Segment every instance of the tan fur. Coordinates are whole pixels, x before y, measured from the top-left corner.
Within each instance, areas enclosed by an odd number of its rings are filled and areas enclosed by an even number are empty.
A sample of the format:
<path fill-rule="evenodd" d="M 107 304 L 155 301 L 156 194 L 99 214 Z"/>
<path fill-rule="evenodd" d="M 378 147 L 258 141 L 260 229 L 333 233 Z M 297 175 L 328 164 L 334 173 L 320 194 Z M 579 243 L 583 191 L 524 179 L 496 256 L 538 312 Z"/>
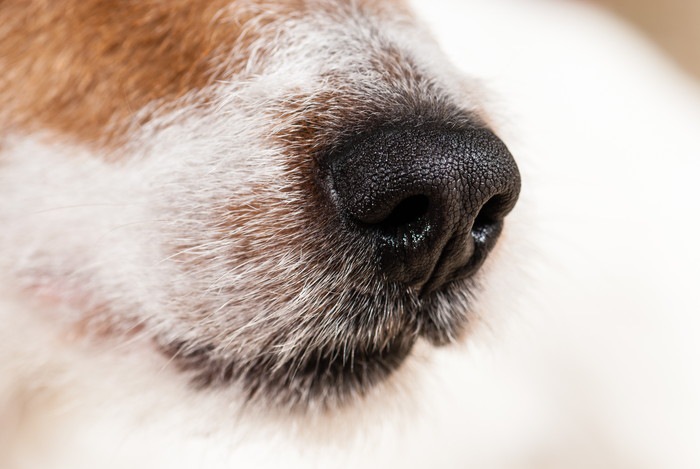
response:
<path fill-rule="evenodd" d="M 83 143 L 118 143 L 136 112 L 153 101 L 164 105 L 244 69 L 247 63 L 247 49 L 260 35 L 265 23 L 292 15 L 302 15 L 305 9 L 314 8 L 313 2 L 294 0 L 259 2 L 220 0 L 196 1 L 186 0 L 134 2 L 130 1 L 105 2 L 100 0 L 3 0 L 0 4 L 0 62 L 3 72 L 0 82 L 0 100 L 5 105 L 0 114 L 0 123 L 5 129 L 14 128 L 30 131 L 47 128 Z M 218 66 L 220 55 L 236 50 L 239 55 L 226 69 Z M 140 115 L 141 123 L 153 117 L 150 112 Z M 373 1 L 361 2 L 371 6 Z"/>
<path fill-rule="evenodd" d="M 219 14 L 228 1 L 216 1 L 197 4 L 188 1 L 154 2 L 103 2 L 98 0 L 40 1 L 8 0 L 0 3 L 0 15 L 5 23 L 0 28 L 0 57 L 4 57 L 5 78 L 0 84 L 0 98 L 11 105 L 6 120 L 30 130 L 46 127 L 83 141 L 89 141 L 115 138 L 123 129 L 123 123 L 136 111 L 151 101 L 176 99 L 193 90 L 201 88 L 222 75 L 213 65 L 212 58 L 222 48 L 238 40 L 251 41 L 251 37 L 244 34 L 243 21 L 234 22 Z"/>

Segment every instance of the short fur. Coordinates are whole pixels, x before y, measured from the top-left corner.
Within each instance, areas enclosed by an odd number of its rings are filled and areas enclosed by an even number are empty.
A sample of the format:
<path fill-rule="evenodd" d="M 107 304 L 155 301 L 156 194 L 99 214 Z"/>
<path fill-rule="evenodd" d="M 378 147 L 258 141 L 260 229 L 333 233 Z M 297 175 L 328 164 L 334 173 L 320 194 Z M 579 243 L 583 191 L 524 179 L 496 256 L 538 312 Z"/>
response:
<path fill-rule="evenodd" d="M 582 7 L 548 2 L 447 2 L 443 9 L 417 2 L 426 16 L 439 15 L 440 35 L 462 68 L 454 69 L 410 8 L 399 1 L 353 0 L 191 0 L 132 2 L 0 0 L 0 375 L 0 466 L 12 469 L 102 467 L 481 467 L 697 467 L 697 383 L 685 372 L 696 356 L 692 299 L 684 279 L 695 277 L 694 226 L 683 222 L 683 201 L 696 200 L 690 188 L 699 100 L 696 91 L 616 25 Z M 488 127 L 502 137 L 524 169 L 523 198 L 507 221 L 502 239 L 478 274 L 426 299 L 411 289 L 383 281 L 372 248 L 346 231 L 324 195 L 322 162 L 353 135 L 393 126 Z M 673 243 L 662 241 L 651 212 L 679 222 Z M 657 254 L 674 249 L 676 264 Z M 662 169 L 656 162 L 662 152 L 671 162 Z M 663 188 L 650 197 L 649 180 Z"/>
<path fill-rule="evenodd" d="M 87 190 L 65 205 L 84 207 L 71 213 L 70 233 L 52 233 L 53 241 L 38 239 L 10 256 L 8 267 L 25 287 L 42 294 L 65 296 L 74 309 L 80 330 L 144 335 L 202 386 L 237 386 L 247 398 L 292 407 L 335 406 L 364 393 L 399 367 L 421 334 L 440 344 L 457 339 L 466 324 L 471 286 L 464 282 L 424 299 L 411 289 L 384 281 L 370 243 L 347 231 L 322 188 L 323 161 L 352 136 L 379 128 L 440 126 L 452 129 L 481 125 L 475 100 L 464 94 L 459 81 L 446 65 L 434 66 L 440 52 L 404 8 L 390 3 L 320 1 L 305 2 L 149 3 L 106 8 L 101 2 L 51 3 L 4 2 L 2 14 L 12 18 L 2 41 L 11 80 L 4 84 L 9 164 L 25 164 L 22 135 L 41 126 L 48 142 L 68 141 L 65 153 L 89 147 L 92 184 L 111 189 L 116 203 L 131 210 L 90 210 L 103 197 Z M 76 226 L 102 237 L 106 234 L 95 225 L 128 226 L 109 242 L 86 243 L 84 236 L 75 237 Z M 24 197 L 22 184 L 5 192 L 5 197 Z M 86 166 L 76 154 L 66 171 Z M 65 184 L 67 180 L 49 175 L 47 186 Z M 59 13 L 68 11 L 73 24 L 59 21 Z M 26 226 L 20 233 L 46 234 Z M 69 29 L 83 35 L 66 40 Z M 125 251 L 131 267 L 122 265 Z"/>

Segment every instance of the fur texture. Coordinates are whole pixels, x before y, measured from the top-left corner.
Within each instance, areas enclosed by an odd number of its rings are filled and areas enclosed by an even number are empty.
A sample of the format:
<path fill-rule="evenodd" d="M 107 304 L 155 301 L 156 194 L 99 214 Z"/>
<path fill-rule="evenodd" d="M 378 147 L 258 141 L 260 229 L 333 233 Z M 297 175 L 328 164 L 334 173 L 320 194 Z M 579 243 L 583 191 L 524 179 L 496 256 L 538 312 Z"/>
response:
<path fill-rule="evenodd" d="M 697 147 L 688 130 L 700 122 L 697 91 L 619 27 L 583 8 L 539 2 L 446 4 L 442 10 L 418 3 L 462 68 L 457 72 L 405 5 L 370 1 L 251 2 L 247 0 L 195 8 L 188 2 L 129 4 L 117 15 L 94 2 L 65 2 L 72 28 L 62 23 L 56 2 L 0 2 L 0 48 L 0 123 L 0 265 L 3 278 L 0 300 L 0 466 L 13 468 L 298 466 L 395 467 L 692 467 L 699 459 L 693 443 L 698 433 L 698 376 L 687 372 L 696 357 L 694 303 L 685 278 L 694 278 L 694 224 L 683 221 L 683 200 L 696 200 L 687 179 Z M 525 173 L 524 194 L 498 245 L 478 275 L 424 301 L 413 291 L 383 282 L 371 260 L 373 249 L 344 232 L 319 190 L 320 161 L 354 134 L 397 123 L 413 125 L 489 126 L 505 139 Z M 646 213 L 662 211 L 680 226 L 673 245 L 688 260 L 666 261 Z M 673 161 L 660 170 L 652 162 L 659 153 Z M 637 199 L 621 212 L 609 201 Z M 647 195 L 650 174 L 663 190 Z M 646 108 L 665 119 L 644 121 Z M 440 351 L 434 344 L 461 343 Z M 598 43 L 585 33 L 602 34 Z"/>
<path fill-rule="evenodd" d="M 258 39 L 229 45 L 221 56 L 219 83 L 200 89 L 195 78 L 188 92 L 173 92 L 169 102 L 152 96 L 150 108 L 132 113 L 133 127 L 125 144 L 79 155 L 80 148 L 67 146 L 58 152 L 70 156 L 65 175 L 44 175 L 48 187 L 68 187 L 76 171 L 87 171 L 78 193 L 68 195 L 62 206 L 80 207 L 58 214 L 62 221 L 39 223 L 56 227 L 60 231 L 33 243 L 4 242 L 23 245 L 8 267 L 26 288 L 68 296 L 83 331 L 116 331 L 146 335 L 201 385 L 235 385 L 252 401 L 262 396 L 267 404 L 329 406 L 362 394 L 399 366 L 421 334 L 441 344 L 458 338 L 466 322 L 470 286 L 459 284 L 425 299 L 403 285 L 387 283 L 376 265 L 372 244 L 348 232 L 319 187 L 322 160 L 351 137 L 377 128 L 443 126 L 456 129 L 479 123 L 474 100 L 462 93 L 459 80 L 445 67 L 433 66 L 440 54 L 428 37 L 403 10 L 380 12 L 361 2 L 318 2 L 305 3 L 299 11 L 277 7 L 267 13 L 264 4 L 228 4 L 211 16 L 224 24 L 240 22 L 238 10 L 247 11 Z M 125 37 L 122 55 L 107 54 L 105 59 L 122 75 L 149 62 L 134 64 L 128 46 L 154 53 L 171 47 L 154 39 L 131 46 Z M 116 81 L 132 82 L 106 73 L 101 65 L 91 63 L 96 82 L 71 99 L 83 101 Z M 25 139 L 8 137 L 9 165 L 24 165 L 28 153 L 55 153 L 59 146 L 19 150 Z M 75 28 L 90 31 L 91 22 L 110 25 L 127 20 L 95 6 Z M 21 197 L 28 175 L 21 177 L 13 169 L 7 197 Z M 74 122 L 71 109 L 49 104 L 53 122 Z M 184 51 L 180 60 L 207 61 L 208 45 L 201 52 Z M 146 7 L 133 17 L 156 18 L 160 13 Z M 166 27 L 185 14 L 174 11 L 163 20 Z M 166 76 L 138 86 L 157 90 Z M 110 100 L 105 103 L 112 120 L 121 118 Z M 102 118 L 100 132 L 110 137 L 114 129 Z M 48 236 L 29 226 L 16 232 Z M 106 186 L 114 197 L 111 204 L 100 191 Z M 92 209 L 104 203 L 117 205 L 114 210 Z M 86 138 L 84 126 L 68 137 Z M 42 65 L 51 60 L 41 56 L 30 59 Z M 36 6 L 36 16 L 54 7 Z M 138 105 L 141 98 L 127 98 L 126 104 Z M 32 93 L 31 99 L 44 106 L 43 98 Z M 9 206 L 26 210 L 27 201 Z M 217 29 L 206 30 L 216 42 Z M 107 233 L 95 226 L 117 227 Z M 86 235 L 99 237 L 86 243 Z"/>

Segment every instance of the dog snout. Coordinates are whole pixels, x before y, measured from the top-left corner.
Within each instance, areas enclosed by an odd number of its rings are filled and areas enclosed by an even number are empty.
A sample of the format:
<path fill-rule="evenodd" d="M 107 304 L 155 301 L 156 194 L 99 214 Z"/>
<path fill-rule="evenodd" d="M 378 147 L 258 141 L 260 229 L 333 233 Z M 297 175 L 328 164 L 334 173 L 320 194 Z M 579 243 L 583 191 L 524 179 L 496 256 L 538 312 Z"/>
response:
<path fill-rule="evenodd" d="M 479 268 L 501 233 L 504 218 L 515 205 L 520 191 L 520 176 L 515 161 L 503 142 L 491 130 L 481 127 L 455 129 L 435 127 L 408 127 L 382 129 L 357 137 L 331 158 L 329 166 L 331 191 L 345 228 L 375 245 L 379 268 L 388 280 L 416 288 L 423 294 L 436 290 L 455 279 L 467 277 Z"/>

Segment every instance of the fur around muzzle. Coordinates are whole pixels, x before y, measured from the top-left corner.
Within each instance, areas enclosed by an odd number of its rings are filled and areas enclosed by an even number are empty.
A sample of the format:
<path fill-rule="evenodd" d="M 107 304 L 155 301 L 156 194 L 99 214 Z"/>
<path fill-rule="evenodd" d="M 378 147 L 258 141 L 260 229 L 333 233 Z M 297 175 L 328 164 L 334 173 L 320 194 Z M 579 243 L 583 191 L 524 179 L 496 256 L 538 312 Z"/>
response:
<path fill-rule="evenodd" d="M 32 288 L 58 283 L 79 313 L 75 320 L 82 328 L 114 332 L 139 330 L 201 387 L 229 386 L 238 389 L 249 401 L 298 409 L 339 406 L 362 396 L 400 367 L 419 337 L 441 345 L 460 338 L 469 319 L 470 299 L 478 291 L 478 274 L 455 278 L 427 294 L 405 282 L 388 278 L 383 266 L 386 260 L 375 238 L 357 237 L 329 197 L 326 181 L 329 159 L 357 136 L 388 128 L 443 128 L 453 131 L 488 127 L 470 85 L 447 65 L 429 36 L 404 7 L 393 2 L 312 0 L 307 2 L 237 2 L 201 10 L 211 11 L 212 36 L 196 37 L 195 46 L 205 49 L 190 58 L 198 67 L 176 64 L 193 75 L 203 63 L 215 63 L 213 70 L 173 90 L 152 86 L 153 98 L 139 94 L 138 82 L 107 70 L 85 86 L 90 99 L 74 98 L 73 103 L 102 103 L 99 93 L 111 87 L 110 77 L 131 87 L 132 101 L 148 103 L 131 112 L 116 106 L 101 128 L 65 127 L 74 107 L 41 118 L 67 141 L 95 157 L 86 165 L 97 169 L 86 176 L 67 162 L 65 169 L 97 192 L 106 186 L 118 210 L 76 212 L 45 235 L 33 226 L 37 239 L 18 250 L 10 268 Z M 20 111 L 31 106 L 19 100 L 9 101 L 11 125 L 25 125 Z M 138 11 L 138 18 L 161 19 L 170 32 L 178 17 Z M 116 57 L 109 67 L 133 66 L 134 56 Z M 47 177 L 46 186 L 61 188 L 65 182 L 58 172 Z M 85 225 L 94 237 L 75 238 L 71 228 Z M 81 194 L 65 202 L 65 206 L 89 206 Z M 223 34 L 235 25 L 237 34 Z M 45 97 L 35 94 L 39 107 Z M 197 9 L 177 14 L 199 14 Z M 127 263 L 122 252 L 133 255 Z"/>

